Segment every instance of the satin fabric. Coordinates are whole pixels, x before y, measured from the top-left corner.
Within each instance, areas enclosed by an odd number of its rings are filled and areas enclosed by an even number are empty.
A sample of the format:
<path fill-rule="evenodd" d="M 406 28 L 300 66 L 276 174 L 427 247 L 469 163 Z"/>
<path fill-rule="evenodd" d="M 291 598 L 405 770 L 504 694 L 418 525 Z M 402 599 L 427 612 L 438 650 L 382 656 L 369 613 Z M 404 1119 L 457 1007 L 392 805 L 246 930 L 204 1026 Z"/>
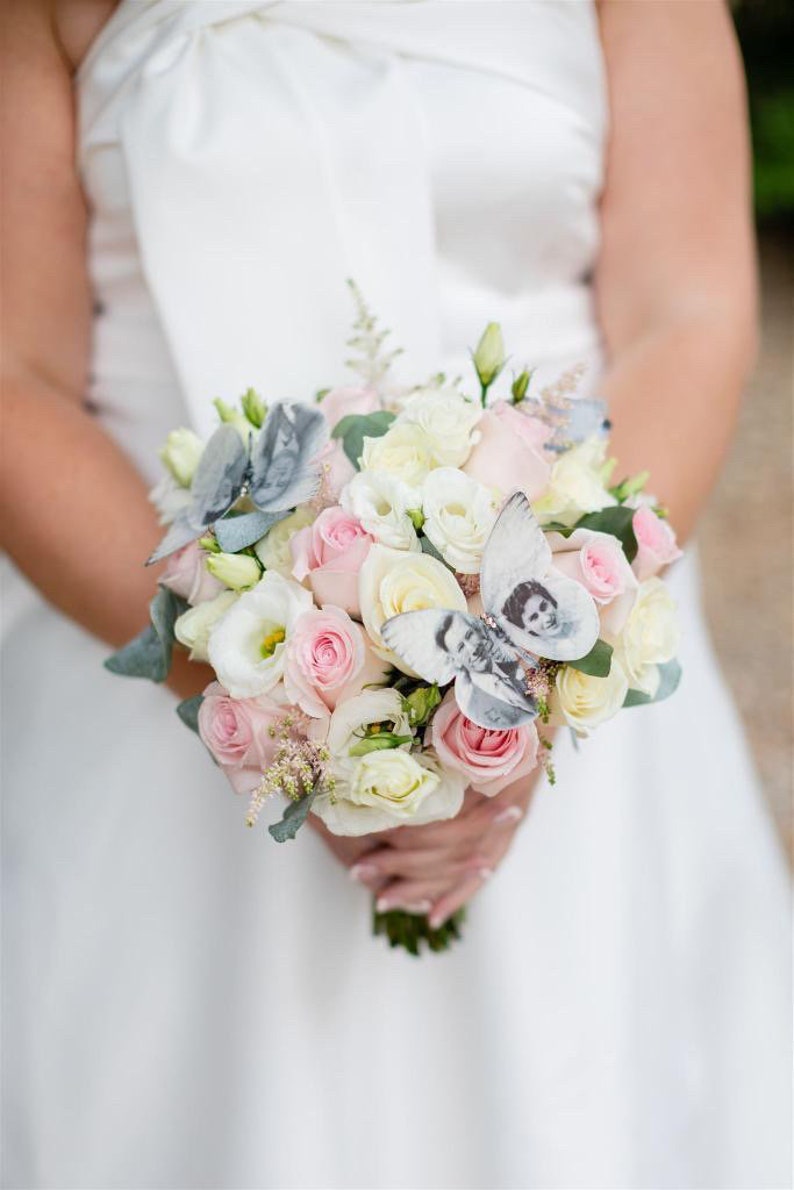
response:
<path fill-rule="evenodd" d="M 543 785 L 504 865 L 473 906 L 464 945 L 418 963 L 368 937 L 368 899 L 309 832 L 285 848 L 243 828 L 244 811 L 175 714 L 167 693 L 102 673 L 103 648 L 40 602 L 16 575 L 8 581 L 15 614 L 4 645 L 4 1180 L 9 1187 L 649 1187 L 782 1187 L 788 1180 L 788 944 L 785 872 L 699 611 L 694 559 L 686 559 L 673 579 L 684 623 L 684 685 L 669 704 L 623 714 L 576 751 L 560 741 L 555 789 Z M 79 74 L 79 165 L 91 207 L 89 264 L 97 301 L 90 396 L 106 429 L 153 479 L 159 442 L 178 423 L 210 428 L 213 396 L 233 397 L 252 383 L 267 396 L 305 397 L 340 380 L 351 314 L 344 279 L 353 275 L 405 353 L 395 365 L 405 375 L 461 370 L 484 322 L 500 319 L 516 364 L 537 366 L 536 383 L 582 362 L 584 392 L 596 387 L 603 356 L 589 281 L 598 249 L 597 208 L 608 122 L 596 17 L 589 3 L 264 3 L 123 0 Z"/>

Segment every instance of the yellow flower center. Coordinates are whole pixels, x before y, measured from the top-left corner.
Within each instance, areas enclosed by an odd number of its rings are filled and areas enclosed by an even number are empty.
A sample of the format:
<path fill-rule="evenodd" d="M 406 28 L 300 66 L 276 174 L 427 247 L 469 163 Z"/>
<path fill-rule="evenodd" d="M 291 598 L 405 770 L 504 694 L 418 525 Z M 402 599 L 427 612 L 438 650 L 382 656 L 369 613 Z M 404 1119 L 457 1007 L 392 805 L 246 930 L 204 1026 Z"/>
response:
<path fill-rule="evenodd" d="M 274 629 L 265 635 L 260 646 L 260 653 L 263 659 L 268 659 L 273 655 L 277 646 L 284 642 L 286 634 L 285 628 L 279 626 Z"/>

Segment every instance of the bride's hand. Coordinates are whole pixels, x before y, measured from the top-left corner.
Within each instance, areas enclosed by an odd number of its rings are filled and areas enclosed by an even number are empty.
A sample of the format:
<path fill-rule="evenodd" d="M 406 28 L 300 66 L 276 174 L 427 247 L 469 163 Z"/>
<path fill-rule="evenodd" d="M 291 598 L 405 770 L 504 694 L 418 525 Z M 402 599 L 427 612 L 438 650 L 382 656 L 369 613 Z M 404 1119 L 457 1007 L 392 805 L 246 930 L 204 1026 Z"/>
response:
<path fill-rule="evenodd" d="M 354 856 L 350 875 L 377 894 L 377 906 L 380 911 L 399 908 L 429 915 L 431 923 L 436 928 L 471 899 L 479 889 L 494 873 L 511 846 L 517 828 L 527 811 L 537 777 L 533 775 L 502 791 L 498 796 L 489 798 L 468 789 L 462 810 L 455 819 L 414 827 L 405 827 L 355 840 L 340 840 L 336 842 L 367 844 L 363 849 L 349 851 Z M 345 861 L 337 846 L 333 850 Z"/>

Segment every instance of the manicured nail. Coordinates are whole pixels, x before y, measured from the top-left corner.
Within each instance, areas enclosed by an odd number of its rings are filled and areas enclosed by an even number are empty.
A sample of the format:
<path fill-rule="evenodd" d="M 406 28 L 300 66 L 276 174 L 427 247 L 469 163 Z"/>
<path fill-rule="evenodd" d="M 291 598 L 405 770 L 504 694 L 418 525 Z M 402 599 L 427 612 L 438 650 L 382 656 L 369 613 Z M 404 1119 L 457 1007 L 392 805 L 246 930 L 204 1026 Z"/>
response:
<path fill-rule="evenodd" d="M 443 915 L 439 916 L 431 916 L 428 923 L 431 929 L 436 930 L 440 928 L 444 923 L 447 918 Z"/>
<path fill-rule="evenodd" d="M 388 911 L 393 907 L 392 903 L 388 897 L 379 897 L 376 902 L 376 908 L 379 913 L 383 913 Z"/>
<path fill-rule="evenodd" d="M 349 876 L 351 880 L 362 882 L 377 875 L 378 871 L 377 867 L 371 864 L 359 863 L 353 866 L 349 871 Z"/>
<path fill-rule="evenodd" d="M 523 811 L 517 805 L 510 805 L 496 815 L 493 821 L 495 825 L 504 825 L 517 822 L 523 817 Z"/>
<path fill-rule="evenodd" d="M 490 879 L 494 875 L 493 870 L 487 867 L 483 867 L 479 869 L 477 873 L 481 880 L 485 881 Z"/>
<path fill-rule="evenodd" d="M 432 906 L 432 902 L 427 900 L 416 902 L 402 906 L 405 912 L 407 912 L 411 914 L 420 915 L 428 913 Z"/>

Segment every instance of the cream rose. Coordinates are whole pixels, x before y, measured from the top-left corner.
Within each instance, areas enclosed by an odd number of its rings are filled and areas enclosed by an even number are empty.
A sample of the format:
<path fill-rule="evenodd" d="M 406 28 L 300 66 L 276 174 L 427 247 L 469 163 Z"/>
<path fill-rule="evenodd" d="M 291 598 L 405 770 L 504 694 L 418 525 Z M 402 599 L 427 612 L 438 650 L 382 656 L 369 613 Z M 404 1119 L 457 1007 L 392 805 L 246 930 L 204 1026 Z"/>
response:
<path fill-rule="evenodd" d="M 312 507 L 303 505 L 299 507 L 291 514 L 274 525 L 268 532 L 254 547 L 254 551 L 262 564 L 268 571 L 274 571 L 286 578 L 292 578 L 293 557 L 290 543 L 295 533 L 313 522 L 317 514 Z"/>
<path fill-rule="evenodd" d="M 454 576 L 442 563 L 426 554 L 409 554 L 378 545 L 373 545 L 362 567 L 359 579 L 359 600 L 364 624 L 377 652 L 407 674 L 413 672 L 385 646 L 380 633 L 383 623 L 392 617 L 408 611 L 434 607 L 467 611 L 466 599 Z"/>
<path fill-rule="evenodd" d="M 605 487 L 602 476 L 606 461 L 606 440 L 599 437 L 593 437 L 561 455 L 552 467 L 548 487 L 545 493 L 531 505 L 541 524 L 551 521 L 560 521 L 566 524 L 572 524 L 582 515 L 615 504 L 616 500 Z"/>
<path fill-rule="evenodd" d="M 432 440 L 419 424 L 397 422 L 383 435 L 376 438 L 365 438 L 360 463 L 361 472 L 375 471 L 393 476 L 409 486 L 416 487 L 420 485 L 434 465 L 433 446 Z"/>
<path fill-rule="evenodd" d="M 589 731 L 613 717 L 622 707 L 629 687 L 627 678 L 623 668 L 613 655 L 609 676 L 595 677 L 566 666 L 559 670 L 556 679 L 556 688 L 552 706 L 555 718 L 559 715 L 579 734 L 586 735 Z"/>
<path fill-rule="evenodd" d="M 174 633 L 177 640 L 190 650 L 190 659 L 205 662 L 209 660 L 208 645 L 211 632 L 217 623 L 240 597 L 236 591 L 223 591 L 215 597 L 200 603 L 178 617 L 174 625 Z"/>
<path fill-rule="evenodd" d="M 680 632 L 676 614 L 676 605 L 663 580 L 653 577 L 640 584 L 634 603 L 615 647 L 615 653 L 626 673 L 631 688 L 655 695 L 659 681 L 658 666 L 675 658 L 680 642 Z"/>
<path fill-rule="evenodd" d="M 314 606 L 311 594 L 296 583 L 285 579 L 275 571 L 266 571 L 259 583 L 251 590 L 241 595 L 223 618 L 214 627 L 209 636 L 208 655 L 220 682 L 234 698 L 254 697 L 272 690 L 282 677 L 285 658 L 286 640 L 300 615 Z"/>
<path fill-rule="evenodd" d="M 398 425 L 408 423 L 417 425 L 424 431 L 430 444 L 433 462 L 436 466 L 459 467 L 466 461 L 476 440 L 475 429 L 482 415 L 482 409 L 480 405 L 468 399 L 452 388 L 442 389 L 429 388 L 420 390 L 408 398 L 397 420 Z"/>
<path fill-rule="evenodd" d="M 371 752 L 337 767 L 333 792 L 318 794 L 312 808 L 332 833 L 353 836 L 389 829 L 408 823 L 415 825 L 453 817 L 460 809 L 464 793 L 464 780 L 460 775 L 444 770 L 431 752 L 423 752 L 420 760 L 401 748 Z"/>
<path fill-rule="evenodd" d="M 443 467 L 432 471 L 424 483 L 422 498 L 422 509 L 425 519 L 423 531 L 442 556 L 456 571 L 466 574 L 479 574 L 484 547 L 497 516 L 498 507 L 491 491 L 455 468 Z"/>
<path fill-rule="evenodd" d="M 341 493 L 340 502 L 343 509 L 358 520 L 366 532 L 383 545 L 399 550 L 420 551 L 420 546 L 415 527 L 408 513 L 408 509 L 420 509 L 421 497 L 419 493 L 391 475 L 362 472 L 355 476 Z"/>

